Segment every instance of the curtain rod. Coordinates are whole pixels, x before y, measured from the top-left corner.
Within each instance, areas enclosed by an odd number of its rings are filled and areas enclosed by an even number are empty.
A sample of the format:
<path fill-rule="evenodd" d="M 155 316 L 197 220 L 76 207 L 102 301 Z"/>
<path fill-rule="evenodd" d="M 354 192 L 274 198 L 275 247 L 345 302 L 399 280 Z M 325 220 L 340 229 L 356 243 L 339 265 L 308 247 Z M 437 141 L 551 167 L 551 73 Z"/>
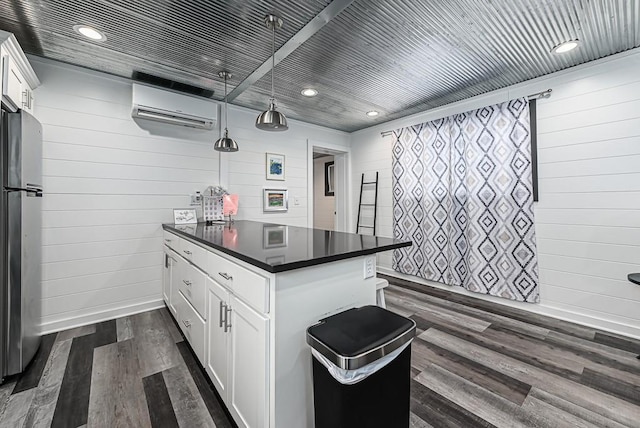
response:
<path fill-rule="evenodd" d="M 552 91 L 552 89 L 547 89 L 547 90 L 532 94 L 531 94 L 526 97 L 530 100 L 539 99 L 545 99 L 550 98 Z M 388 130 L 386 131 L 382 131 L 381 134 L 382 138 L 392 134 L 393 132 L 392 130 Z"/>

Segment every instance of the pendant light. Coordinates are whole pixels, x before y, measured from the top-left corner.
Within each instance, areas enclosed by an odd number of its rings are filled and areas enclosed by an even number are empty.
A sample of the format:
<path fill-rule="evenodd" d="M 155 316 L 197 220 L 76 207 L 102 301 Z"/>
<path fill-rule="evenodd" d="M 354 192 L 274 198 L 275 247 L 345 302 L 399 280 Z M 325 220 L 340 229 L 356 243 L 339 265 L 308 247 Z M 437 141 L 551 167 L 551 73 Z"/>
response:
<path fill-rule="evenodd" d="M 256 120 L 256 127 L 262 130 L 271 131 L 285 131 L 288 129 L 287 120 L 284 114 L 277 111 L 276 106 L 274 83 L 275 53 L 275 31 L 282 27 L 283 21 L 275 15 L 270 14 L 265 16 L 264 20 L 267 28 L 272 29 L 272 57 L 271 80 L 271 95 L 268 109 L 260 114 Z"/>
<path fill-rule="evenodd" d="M 221 71 L 218 73 L 219 77 L 224 78 L 225 96 L 224 100 L 225 114 L 225 128 L 224 137 L 219 138 L 214 145 L 214 150 L 224 152 L 237 152 L 239 149 L 237 143 L 232 139 L 228 137 L 228 120 L 227 97 L 227 79 L 231 79 L 232 74 L 227 71 Z"/>

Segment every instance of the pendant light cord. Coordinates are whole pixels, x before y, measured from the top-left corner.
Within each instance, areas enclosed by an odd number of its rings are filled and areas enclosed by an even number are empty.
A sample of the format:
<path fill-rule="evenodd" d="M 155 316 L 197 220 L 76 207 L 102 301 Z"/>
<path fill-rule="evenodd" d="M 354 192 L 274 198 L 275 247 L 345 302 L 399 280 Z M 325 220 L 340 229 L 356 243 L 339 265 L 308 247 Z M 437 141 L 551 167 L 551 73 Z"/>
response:
<path fill-rule="evenodd" d="M 276 24 L 274 21 L 273 25 L 272 30 L 272 59 L 271 80 L 272 85 L 271 97 L 273 101 L 275 98 L 274 80 L 275 58 L 275 40 Z"/>
<path fill-rule="evenodd" d="M 228 129 L 228 116 L 227 97 L 228 99 L 227 92 L 227 72 L 225 72 L 224 77 L 225 98 L 225 135 Z"/>

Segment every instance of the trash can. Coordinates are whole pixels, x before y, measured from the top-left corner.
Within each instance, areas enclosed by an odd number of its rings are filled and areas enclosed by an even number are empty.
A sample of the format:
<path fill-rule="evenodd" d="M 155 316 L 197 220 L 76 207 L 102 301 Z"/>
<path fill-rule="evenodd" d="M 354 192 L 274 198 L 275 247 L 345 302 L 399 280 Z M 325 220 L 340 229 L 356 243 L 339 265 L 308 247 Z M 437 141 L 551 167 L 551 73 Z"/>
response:
<path fill-rule="evenodd" d="M 307 342 L 312 349 L 314 409 L 315 413 L 315 428 L 350 428 L 359 427 L 376 428 L 409 427 L 411 342 L 415 335 L 416 325 L 414 321 L 377 306 L 365 306 L 348 310 L 324 319 L 307 329 Z"/>

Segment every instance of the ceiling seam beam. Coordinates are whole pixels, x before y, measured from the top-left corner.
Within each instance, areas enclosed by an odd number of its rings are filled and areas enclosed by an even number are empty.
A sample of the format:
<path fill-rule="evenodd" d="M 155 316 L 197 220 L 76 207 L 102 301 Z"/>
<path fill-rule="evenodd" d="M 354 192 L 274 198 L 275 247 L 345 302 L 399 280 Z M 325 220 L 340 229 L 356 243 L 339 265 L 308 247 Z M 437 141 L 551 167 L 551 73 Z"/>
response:
<path fill-rule="evenodd" d="M 355 0 L 334 0 L 327 6 L 287 41 L 275 52 L 275 63 L 276 65 L 283 60 L 332 20 L 351 4 Z M 271 56 L 265 61 L 231 91 L 227 96 L 228 102 L 231 102 L 264 76 L 271 70 L 272 64 Z"/>

